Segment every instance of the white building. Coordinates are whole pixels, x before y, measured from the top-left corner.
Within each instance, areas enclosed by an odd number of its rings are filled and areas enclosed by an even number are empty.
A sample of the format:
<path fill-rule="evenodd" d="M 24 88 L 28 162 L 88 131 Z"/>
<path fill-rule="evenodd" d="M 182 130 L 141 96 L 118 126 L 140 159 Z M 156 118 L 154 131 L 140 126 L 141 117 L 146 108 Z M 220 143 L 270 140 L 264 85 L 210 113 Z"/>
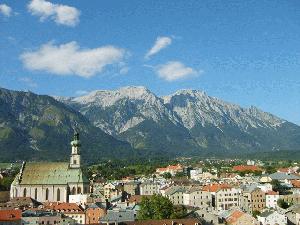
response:
<path fill-rule="evenodd" d="M 215 194 L 215 209 L 220 211 L 221 210 L 226 210 L 231 209 L 235 207 L 239 206 L 239 196 L 241 192 L 241 190 L 236 188 L 230 187 L 228 188 L 222 188 L 218 190 Z"/>
<path fill-rule="evenodd" d="M 164 195 L 169 198 L 174 205 L 182 205 L 184 204 L 184 200 L 183 196 L 186 191 L 187 190 L 183 187 L 179 186 L 172 186 L 165 191 Z"/>
<path fill-rule="evenodd" d="M 156 182 L 152 182 L 146 181 L 147 182 L 143 182 L 140 186 L 140 194 L 143 195 L 150 195 L 159 194 L 160 192 L 160 188 L 161 188 L 160 184 Z"/>
<path fill-rule="evenodd" d="M 260 225 L 286 225 L 287 223 L 287 216 L 283 214 L 281 214 L 277 211 L 266 211 L 257 216 L 257 220 L 262 224 Z"/>
<path fill-rule="evenodd" d="M 198 168 L 190 170 L 190 178 L 193 180 L 200 180 L 201 178 L 201 176 L 203 172 L 202 168 Z"/>
<path fill-rule="evenodd" d="M 208 210 L 211 206 L 212 202 L 212 197 L 210 192 L 202 190 L 200 187 L 196 187 L 188 190 L 184 193 L 183 194 L 183 204 L 187 206 L 191 206 L 201 208 L 199 209 L 204 209 Z"/>
<path fill-rule="evenodd" d="M 266 206 L 267 208 L 271 208 L 276 209 L 278 207 L 277 202 L 280 196 L 278 192 L 271 191 L 267 191 L 269 192 L 266 192 Z"/>
<path fill-rule="evenodd" d="M 61 162 L 43 162 L 39 163 L 29 162 L 23 163 L 19 173 L 15 178 L 11 185 L 10 198 L 18 197 L 30 197 L 40 202 L 69 202 L 69 195 L 73 194 L 84 194 L 89 193 L 89 181 L 82 171 L 81 166 L 80 145 L 79 134 L 75 133 L 73 142 L 71 142 L 72 150 L 69 163 Z"/>
<path fill-rule="evenodd" d="M 90 195 L 85 195 L 80 194 L 76 195 L 70 195 L 69 198 L 69 203 L 74 203 L 82 207 L 82 208 L 86 208 L 88 202 L 89 196 Z"/>

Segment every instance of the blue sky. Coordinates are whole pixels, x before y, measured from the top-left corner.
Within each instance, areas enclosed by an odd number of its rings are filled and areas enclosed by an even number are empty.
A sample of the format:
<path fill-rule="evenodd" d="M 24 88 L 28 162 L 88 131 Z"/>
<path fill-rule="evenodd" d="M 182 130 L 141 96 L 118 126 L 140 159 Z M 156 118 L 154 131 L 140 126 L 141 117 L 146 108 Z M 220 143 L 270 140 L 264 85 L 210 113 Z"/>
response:
<path fill-rule="evenodd" d="M 167 95 L 179 89 L 201 89 L 212 95 L 247 107 L 253 105 L 300 125 L 300 0 L 282 1 L 260 1 L 168 0 L 161 1 L 153 0 L 132 0 L 128 1 L 102 0 L 47 1 L 43 0 L 24 1 L 14 0 L 0 0 L 0 87 L 19 90 L 29 90 L 41 94 L 68 96 L 74 96 L 97 89 L 114 89 L 124 86 L 138 85 L 145 86 L 158 95 Z"/>

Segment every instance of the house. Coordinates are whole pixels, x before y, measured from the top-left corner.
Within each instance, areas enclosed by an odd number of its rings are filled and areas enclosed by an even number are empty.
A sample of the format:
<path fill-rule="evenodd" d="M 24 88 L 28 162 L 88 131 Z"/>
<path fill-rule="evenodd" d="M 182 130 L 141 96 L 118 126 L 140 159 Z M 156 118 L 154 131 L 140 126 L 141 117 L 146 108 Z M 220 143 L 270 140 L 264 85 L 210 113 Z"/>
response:
<path fill-rule="evenodd" d="M 196 210 L 197 218 L 199 218 L 201 222 L 201 224 L 208 225 L 217 225 L 221 224 L 224 225 L 224 219 L 219 217 L 219 212 L 210 210 L 202 209 Z"/>
<path fill-rule="evenodd" d="M 129 222 L 125 222 L 122 224 L 127 225 L 201 225 L 200 221 L 197 219 L 192 218 L 189 218 L 185 219 L 172 219 L 154 220 L 145 220 Z"/>
<path fill-rule="evenodd" d="M 258 211 L 261 212 L 266 206 L 265 192 L 263 192 L 259 187 L 258 189 L 257 185 L 252 185 L 248 186 L 242 187 L 242 192 L 240 196 L 240 208 L 245 211 L 252 214 L 254 211 Z"/>
<path fill-rule="evenodd" d="M 156 169 L 156 173 L 160 174 L 158 175 L 163 175 L 165 173 L 169 173 L 173 176 L 178 173 L 181 172 L 183 172 L 183 168 L 184 169 L 180 164 L 176 165 L 170 165 L 164 168 L 158 168 Z"/>
<path fill-rule="evenodd" d="M 183 193 L 183 205 L 195 207 L 202 209 L 208 209 L 210 206 L 211 208 L 212 200 L 211 193 L 208 191 L 202 190 L 202 188 L 200 187 L 191 187 L 190 189 L 186 190 L 187 191 Z"/>
<path fill-rule="evenodd" d="M 42 204 L 29 197 L 16 197 L 14 198 L 13 198 L 9 201 L 0 205 L 0 208 L 10 208 L 14 209 L 17 208 L 24 210 L 25 209 L 35 208 Z"/>
<path fill-rule="evenodd" d="M 224 218 L 226 223 L 226 224 L 231 225 L 260 225 L 260 224 L 255 218 L 248 214 L 239 210 L 233 210 Z"/>
<path fill-rule="evenodd" d="M 202 168 L 196 168 L 191 170 L 190 171 L 190 179 L 195 180 L 200 180 L 201 178 L 201 176 L 203 172 Z"/>
<path fill-rule="evenodd" d="M 278 192 L 272 191 L 268 191 L 268 193 L 267 191 L 265 195 L 266 197 L 266 206 L 267 208 L 271 208 L 276 209 L 278 207 L 277 202 L 279 198 L 280 197 Z"/>
<path fill-rule="evenodd" d="M 257 216 L 257 220 L 262 224 L 260 225 L 283 225 L 287 224 L 287 216 L 278 212 L 279 211 L 272 211 L 268 210 L 261 213 L 261 214 Z"/>
<path fill-rule="evenodd" d="M 299 204 L 295 204 L 297 205 L 294 205 L 288 208 L 287 212 L 284 214 L 287 216 L 288 224 L 297 225 L 299 225 L 300 223 L 300 206 Z"/>
<path fill-rule="evenodd" d="M 131 204 L 140 204 L 143 198 L 151 197 L 151 195 L 133 195 L 128 199 L 128 203 Z"/>
<path fill-rule="evenodd" d="M 269 178 L 272 180 L 277 180 L 281 182 L 285 182 L 286 183 L 291 180 L 300 180 L 300 176 L 296 174 L 292 174 L 283 172 L 276 172 L 274 173 L 269 175 Z"/>
<path fill-rule="evenodd" d="M 0 224 L 3 225 L 21 225 L 21 217 L 22 211 L 18 209 L 19 210 L 0 210 Z"/>
<path fill-rule="evenodd" d="M 74 203 L 59 203 L 55 202 L 57 203 L 51 203 L 45 204 L 45 209 L 51 210 L 55 212 L 62 213 L 68 217 L 73 219 L 75 220 L 77 224 L 84 224 L 86 220 L 85 217 L 85 213 L 81 207 Z"/>
<path fill-rule="evenodd" d="M 281 194 L 280 199 L 282 199 L 286 202 L 288 202 L 294 204 L 300 204 L 300 194 L 291 194 L 287 195 L 282 195 Z"/>
<path fill-rule="evenodd" d="M 112 183 L 106 183 L 108 184 L 104 185 L 103 189 L 104 191 L 104 195 L 105 199 L 112 199 L 116 198 L 121 195 L 122 195 L 122 191 L 120 191 L 117 187 L 117 185 L 115 185 Z"/>
<path fill-rule="evenodd" d="M 232 169 L 233 171 L 238 172 L 256 172 L 261 171 L 263 170 L 259 167 L 255 165 L 236 165 L 238 166 L 233 166 Z"/>
<path fill-rule="evenodd" d="M 223 187 L 216 191 L 215 196 L 215 209 L 218 210 L 227 210 L 233 208 L 231 207 L 235 207 L 239 206 L 239 201 L 240 189 L 235 188 L 231 187 Z"/>
<path fill-rule="evenodd" d="M 85 218 L 86 224 L 92 224 L 99 223 L 100 219 L 105 216 L 107 212 L 106 207 L 105 207 L 100 204 L 95 203 L 88 206 L 85 211 Z"/>
<path fill-rule="evenodd" d="M 211 196 L 211 206 L 215 208 L 217 207 L 216 193 L 220 190 L 223 189 L 229 189 L 232 187 L 228 184 L 220 184 L 214 183 L 216 184 L 211 184 L 204 186 L 202 190 L 205 191 L 206 191 L 210 192 Z M 220 205 L 221 204 L 217 205 L 220 206 Z M 221 199 L 220 197 L 219 199 Z"/>
<path fill-rule="evenodd" d="M 132 181 L 128 181 L 130 182 L 125 183 L 123 187 L 124 187 L 124 192 L 125 192 L 130 195 L 139 195 L 140 193 L 140 182 Z"/>
<path fill-rule="evenodd" d="M 134 221 L 135 219 L 135 214 L 134 210 L 120 209 L 116 209 L 114 210 L 108 210 L 106 215 L 104 217 L 100 218 L 100 224 L 118 224 L 120 223 L 124 224 L 124 222 Z"/>
<path fill-rule="evenodd" d="M 76 221 L 60 213 L 47 211 L 39 210 L 28 210 L 22 213 L 22 217 L 21 219 L 22 225 L 27 225 L 46 224 L 53 225 L 51 224 L 70 225 L 76 225 Z"/>
<path fill-rule="evenodd" d="M 146 181 L 147 182 L 143 182 L 140 186 L 140 195 L 151 195 L 158 194 L 161 192 L 159 191 L 161 186 L 160 185 L 160 184 L 156 182 L 152 182 Z"/>
<path fill-rule="evenodd" d="M 184 200 L 183 196 L 187 189 L 182 186 L 173 186 L 171 187 L 165 191 L 165 196 L 169 198 L 171 202 L 175 205 L 182 205 L 184 204 Z"/>

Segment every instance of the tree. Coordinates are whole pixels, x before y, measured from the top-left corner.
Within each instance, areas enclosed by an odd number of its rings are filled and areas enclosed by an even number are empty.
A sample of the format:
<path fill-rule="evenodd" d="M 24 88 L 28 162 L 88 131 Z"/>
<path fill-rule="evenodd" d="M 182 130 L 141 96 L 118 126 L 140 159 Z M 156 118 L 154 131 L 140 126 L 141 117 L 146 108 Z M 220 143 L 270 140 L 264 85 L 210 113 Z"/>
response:
<path fill-rule="evenodd" d="M 262 213 L 260 211 L 256 210 L 254 212 L 253 210 L 253 214 L 252 212 L 253 217 L 257 218 L 257 216 L 258 216 Z"/>
<path fill-rule="evenodd" d="M 172 176 L 171 173 L 167 172 L 168 173 L 164 173 L 163 176 L 165 179 L 169 179 L 173 177 Z"/>
<path fill-rule="evenodd" d="M 174 206 L 171 201 L 167 198 L 160 195 L 154 195 L 150 197 L 143 197 L 140 205 L 140 209 L 138 213 L 138 219 L 140 220 L 155 219 L 169 219 L 173 217 L 174 215 Z"/>
<path fill-rule="evenodd" d="M 281 194 L 286 194 L 288 192 L 288 188 L 287 187 L 282 185 L 278 180 L 272 180 L 271 183 L 273 190 L 280 193 Z"/>
<path fill-rule="evenodd" d="M 177 205 L 179 206 L 174 206 L 174 212 L 171 217 L 172 218 L 177 219 L 184 218 L 186 216 L 187 212 L 187 208 L 183 205 Z"/>
<path fill-rule="evenodd" d="M 285 209 L 289 208 L 292 204 L 293 203 L 289 203 L 283 200 L 284 199 L 280 199 L 277 201 L 277 205 L 281 208 Z"/>

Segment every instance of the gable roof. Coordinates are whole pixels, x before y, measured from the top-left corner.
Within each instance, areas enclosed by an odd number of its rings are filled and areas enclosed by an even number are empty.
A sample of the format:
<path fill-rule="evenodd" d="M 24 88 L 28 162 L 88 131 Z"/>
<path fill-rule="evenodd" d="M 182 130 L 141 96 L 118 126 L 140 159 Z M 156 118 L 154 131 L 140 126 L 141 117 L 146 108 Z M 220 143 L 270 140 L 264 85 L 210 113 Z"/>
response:
<path fill-rule="evenodd" d="M 83 212 L 82 208 L 81 208 L 75 203 L 59 203 L 55 202 L 53 203 L 49 203 L 45 204 L 45 208 L 48 209 L 49 209 L 60 212 L 60 211 L 67 212 L 65 213 L 70 212 Z"/>
<path fill-rule="evenodd" d="M 22 211 L 20 210 L 0 210 L 0 221 L 14 221 L 19 220 L 21 219 L 21 215 Z"/>
<path fill-rule="evenodd" d="M 226 218 L 226 222 L 230 224 L 233 223 L 234 223 L 241 218 L 244 214 L 245 216 L 245 213 L 241 211 L 237 210 L 235 210 Z"/>
<path fill-rule="evenodd" d="M 128 225 L 180 225 L 178 224 L 187 225 L 194 225 L 196 224 L 201 225 L 201 222 L 200 224 L 199 220 L 192 218 L 189 218 L 185 219 L 171 219 L 153 220 L 143 220 L 130 222 L 126 222 L 123 224 Z"/>
<path fill-rule="evenodd" d="M 49 162 L 33 163 L 29 162 L 24 164 L 23 170 L 21 169 L 20 173 L 16 177 L 13 183 L 14 184 L 18 183 L 22 185 L 47 184 L 47 185 L 56 184 L 80 183 L 87 183 L 89 182 L 82 172 L 81 168 L 69 168 L 69 163 L 63 162 Z"/>
<path fill-rule="evenodd" d="M 203 190 L 206 191 L 212 192 L 216 192 L 222 189 L 233 188 L 228 184 L 218 184 L 214 183 L 216 184 L 210 184 L 203 187 Z"/>
<path fill-rule="evenodd" d="M 239 172 L 244 171 L 261 171 L 261 168 L 257 167 L 259 166 L 251 165 L 236 165 L 238 166 L 233 166 L 232 170 L 233 169 L 235 171 L 241 171 Z"/>
<path fill-rule="evenodd" d="M 289 174 L 280 172 L 276 172 L 274 173 L 269 175 L 269 177 L 273 180 L 299 180 L 300 178 L 300 176 L 299 176 L 295 174 Z"/>

